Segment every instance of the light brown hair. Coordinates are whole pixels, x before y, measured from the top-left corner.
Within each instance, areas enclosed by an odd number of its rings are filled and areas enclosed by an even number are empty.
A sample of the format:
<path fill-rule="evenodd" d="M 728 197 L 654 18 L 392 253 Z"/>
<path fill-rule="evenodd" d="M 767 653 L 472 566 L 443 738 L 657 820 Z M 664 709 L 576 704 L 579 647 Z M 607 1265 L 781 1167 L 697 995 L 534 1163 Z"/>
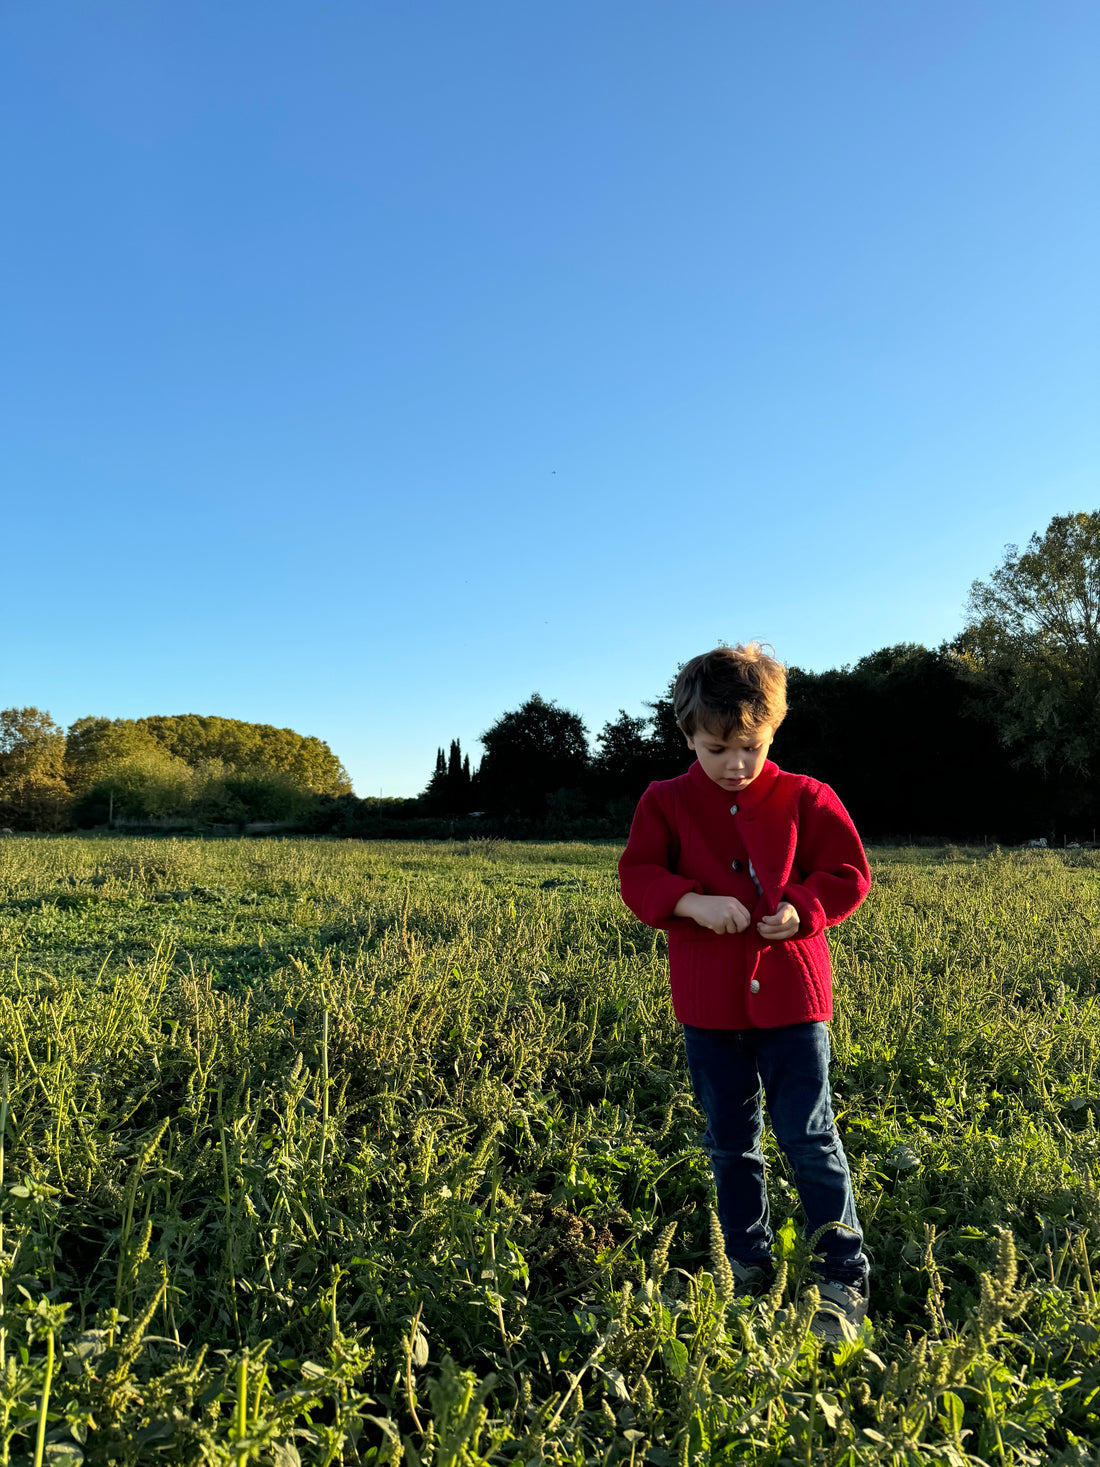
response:
<path fill-rule="evenodd" d="M 691 659 L 682 668 L 674 685 L 673 702 L 678 727 L 690 738 L 701 727 L 725 739 L 750 735 L 768 725 L 774 732 L 786 715 L 786 668 L 754 640 L 747 645 L 721 646 Z"/>

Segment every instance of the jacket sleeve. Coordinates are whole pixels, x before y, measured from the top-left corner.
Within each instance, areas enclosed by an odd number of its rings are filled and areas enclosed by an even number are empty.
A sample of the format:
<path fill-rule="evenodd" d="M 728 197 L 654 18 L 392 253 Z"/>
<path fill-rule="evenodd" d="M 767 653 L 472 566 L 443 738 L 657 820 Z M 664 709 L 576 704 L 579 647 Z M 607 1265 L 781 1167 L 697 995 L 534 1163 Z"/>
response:
<path fill-rule="evenodd" d="M 652 927 L 667 928 L 681 921 L 673 916 L 673 909 L 684 894 L 704 890 L 699 882 L 670 870 L 677 844 L 675 834 L 663 809 L 656 784 L 651 784 L 640 800 L 633 820 L 628 841 L 618 865 L 623 900 L 639 920 Z"/>
<path fill-rule="evenodd" d="M 788 884 L 783 890 L 782 899 L 794 906 L 801 922 L 797 938 L 811 937 L 842 921 L 856 909 L 866 896 L 870 886 L 870 872 L 862 844 L 849 815 L 834 792 L 825 784 L 804 793 L 801 803 L 796 858 L 797 869 L 803 874 L 801 881 Z"/>

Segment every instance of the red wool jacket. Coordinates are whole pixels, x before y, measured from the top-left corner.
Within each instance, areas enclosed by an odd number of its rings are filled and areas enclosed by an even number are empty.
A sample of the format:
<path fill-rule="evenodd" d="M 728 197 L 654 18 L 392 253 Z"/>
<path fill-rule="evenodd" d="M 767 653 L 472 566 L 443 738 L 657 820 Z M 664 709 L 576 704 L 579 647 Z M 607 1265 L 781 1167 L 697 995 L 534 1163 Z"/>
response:
<path fill-rule="evenodd" d="M 670 975 L 674 1011 L 678 1022 L 704 1028 L 766 1028 L 832 1017 L 832 980 L 830 956 L 824 929 L 843 920 L 862 902 L 871 884 L 867 860 L 855 827 L 833 790 L 810 777 L 783 772 L 769 760 L 749 787 L 732 795 L 713 782 L 697 762 L 683 776 L 651 784 L 639 802 L 619 868 L 623 901 L 644 924 L 668 930 Z M 752 925 L 742 934 L 718 934 L 671 913 L 686 892 L 737 897 L 752 912 Z M 754 925 L 783 901 L 791 902 L 801 921 L 796 938 L 771 943 L 760 937 Z M 750 863 L 764 894 L 759 896 L 750 871 Z"/>

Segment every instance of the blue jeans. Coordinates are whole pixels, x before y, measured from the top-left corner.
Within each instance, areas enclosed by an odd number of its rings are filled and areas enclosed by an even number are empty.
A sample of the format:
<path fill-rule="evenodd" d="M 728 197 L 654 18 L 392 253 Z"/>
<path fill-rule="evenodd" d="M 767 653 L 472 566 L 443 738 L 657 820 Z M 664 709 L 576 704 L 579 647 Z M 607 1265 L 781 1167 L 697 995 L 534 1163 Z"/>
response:
<path fill-rule="evenodd" d="M 710 1155 L 717 1191 L 717 1209 L 729 1255 L 745 1265 L 771 1267 L 773 1244 L 762 1149 L 762 1089 L 776 1139 L 792 1168 L 803 1211 L 807 1239 L 828 1224 L 840 1225 L 824 1231 L 814 1249 L 824 1256 L 823 1276 L 850 1284 L 864 1285 L 869 1271 L 845 1153 L 835 1125 L 828 1084 L 830 1049 L 828 1026 L 822 1022 L 806 1022 L 777 1028 L 733 1030 L 683 1026 L 688 1065 L 695 1095 L 709 1122 L 703 1143 Z"/>

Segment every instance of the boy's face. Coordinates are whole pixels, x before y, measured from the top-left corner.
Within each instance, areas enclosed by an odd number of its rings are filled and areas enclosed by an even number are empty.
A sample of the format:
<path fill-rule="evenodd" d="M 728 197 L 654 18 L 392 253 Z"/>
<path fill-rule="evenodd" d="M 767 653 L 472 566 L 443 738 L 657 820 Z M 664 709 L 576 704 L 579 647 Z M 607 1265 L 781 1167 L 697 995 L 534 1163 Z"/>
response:
<path fill-rule="evenodd" d="M 687 736 L 687 744 L 695 753 L 705 773 L 723 789 L 731 793 L 746 789 L 759 774 L 767 758 L 774 734 L 770 727 L 765 726 L 755 732 L 743 736 L 733 735 L 727 739 L 700 726 L 692 736 Z"/>

